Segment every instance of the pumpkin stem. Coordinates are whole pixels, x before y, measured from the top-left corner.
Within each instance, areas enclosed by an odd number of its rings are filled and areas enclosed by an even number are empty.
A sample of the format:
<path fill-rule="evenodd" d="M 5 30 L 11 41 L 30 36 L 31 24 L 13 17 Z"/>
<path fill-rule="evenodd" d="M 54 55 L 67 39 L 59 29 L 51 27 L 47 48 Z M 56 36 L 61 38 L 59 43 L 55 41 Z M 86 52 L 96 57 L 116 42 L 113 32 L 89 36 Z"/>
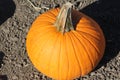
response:
<path fill-rule="evenodd" d="M 71 17 L 72 5 L 70 2 L 67 2 L 67 3 L 63 5 L 57 17 L 55 24 L 54 24 L 57 28 L 57 30 L 63 33 L 67 32 L 71 30 L 74 30 L 74 27 L 73 26 Z"/>

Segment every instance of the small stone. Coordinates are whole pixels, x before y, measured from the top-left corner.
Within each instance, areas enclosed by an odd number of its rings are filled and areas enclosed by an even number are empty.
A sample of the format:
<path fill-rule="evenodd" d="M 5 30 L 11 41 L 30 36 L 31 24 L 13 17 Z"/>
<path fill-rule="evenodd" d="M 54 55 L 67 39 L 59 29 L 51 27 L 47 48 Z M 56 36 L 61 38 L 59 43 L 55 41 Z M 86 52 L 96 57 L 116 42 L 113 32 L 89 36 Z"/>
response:
<path fill-rule="evenodd" d="M 12 78 L 14 80 L 18 80 L 18 78 L 15 74 Z"/>
<path fill-rule="evenodd" d="M 7 29 L 3 29 L 3 30 L 5 33 L 9 33 L 9 30 Z"/>
<path fill-rule="evenodd" d="M 95 75 L 95 72 L 93 72 L 90 74 L 91 76 Z"/>
<path fill-rule="evenodd" d="M 117 58 L 120 60 L 120 57 Z"/>
<path fill-rule="evenodd" d="M 22 64 L 20 64 L 24 67 L 27 67 L 29 65 L 27 61 L 27 59 L 24 59 Z"/>
<path fill-rule="evenodd" d="M 22 67 L 22 65 L 20 64 L 15 64 L 16 67 Z"/>

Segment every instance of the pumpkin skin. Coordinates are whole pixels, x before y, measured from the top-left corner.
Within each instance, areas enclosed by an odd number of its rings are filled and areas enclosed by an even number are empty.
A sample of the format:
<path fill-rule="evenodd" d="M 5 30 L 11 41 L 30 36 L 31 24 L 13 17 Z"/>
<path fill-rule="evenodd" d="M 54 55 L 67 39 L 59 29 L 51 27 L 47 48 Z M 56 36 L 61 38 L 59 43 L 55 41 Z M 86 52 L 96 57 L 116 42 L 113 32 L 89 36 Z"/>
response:
<path fill-rule="evenodd" d="M 70 80 L 76 78 L 80 76 L 83 76 L 87 74 L 95 68 L 101 59 L 104 53 L 105 45 L 105 39 L 102 31 L 97 23 L 89 17 L 82 13 L 75 10 L 72 11 L 72 18 L 73 22 L 78 22 L 75 27 L 76 27 L 75 30 L 72 30 L 63 34 L 61 32 L 57 31 L 56 27 L 52 24 L 54 24 L 56 20 L 56 18 L 60 10 L 61 9 L 58 8 L 50 10 L 49 11 L 42 14 L 37 17 L 37 19 L 33 22 L 32 26 L 29 31 L 27 36 L 26 45 L 28 55 L 33 64 L 39 71 L 48 76 L 54 79 L 63 80 Z"/>

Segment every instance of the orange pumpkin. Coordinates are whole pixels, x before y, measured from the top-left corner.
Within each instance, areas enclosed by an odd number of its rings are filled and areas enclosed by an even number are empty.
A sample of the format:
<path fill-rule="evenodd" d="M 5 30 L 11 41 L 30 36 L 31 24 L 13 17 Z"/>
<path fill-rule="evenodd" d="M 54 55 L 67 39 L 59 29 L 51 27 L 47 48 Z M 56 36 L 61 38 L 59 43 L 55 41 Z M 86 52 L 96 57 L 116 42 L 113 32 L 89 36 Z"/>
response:
<path fill-rule="evenodd" d="M 98 24 L 93 20 L 89 17 L 82 13 L 71 9 L 72 4 L 68 3 L 67 3 L 60 9 L 58 8 L 50 10 L 49 11 L 44 13 L 37 17 L 37 19 L 33 22 L 32 26 L 29 31 L 27 37 L 26 46 L 29 58 L 37 69 L 44 74 L 54 79 L 63 80 L 70 80 L 87 74 L 96 67 L 99 62 L 101 59 L 104 53 L 105 45 L 105 41 L 103 33 Z"/>

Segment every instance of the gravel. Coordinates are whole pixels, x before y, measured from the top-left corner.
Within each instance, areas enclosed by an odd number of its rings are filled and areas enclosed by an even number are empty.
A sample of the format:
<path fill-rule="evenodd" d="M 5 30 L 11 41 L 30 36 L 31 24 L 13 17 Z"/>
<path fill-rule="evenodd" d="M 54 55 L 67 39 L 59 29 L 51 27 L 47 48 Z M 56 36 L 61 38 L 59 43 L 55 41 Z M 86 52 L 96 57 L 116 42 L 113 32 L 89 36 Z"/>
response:
<path fill-rule="evenodd" d="M 101 27 L 105 35 L 106 41 L 106 48 L 105 53 L 103 58 L 96 68 L 90 73 L 89 74 L 74 80 L 120 80 L 120 14 L 120 8 L 119 1 L 109 0 L 108 2 L 105 0 L 31 0 L 31 1 L 35 6 L 42 7 L 39 11 L 34 9 L 27 0 L 0 0 L 0 80 L 50 80 L 52 79 L 44 75 L 34 68 L 34 67 L 28 57 L 26 50 L 25 42 L 26 38 L 26 35 L 32 23 L 38 15 L 50 9 L 60 6 L 64 3 L 68 1 L 74 3 L 76 9 L 82 12 L 96 20 Z M 48 8 L 43 8 L 46 7 Z"/>

